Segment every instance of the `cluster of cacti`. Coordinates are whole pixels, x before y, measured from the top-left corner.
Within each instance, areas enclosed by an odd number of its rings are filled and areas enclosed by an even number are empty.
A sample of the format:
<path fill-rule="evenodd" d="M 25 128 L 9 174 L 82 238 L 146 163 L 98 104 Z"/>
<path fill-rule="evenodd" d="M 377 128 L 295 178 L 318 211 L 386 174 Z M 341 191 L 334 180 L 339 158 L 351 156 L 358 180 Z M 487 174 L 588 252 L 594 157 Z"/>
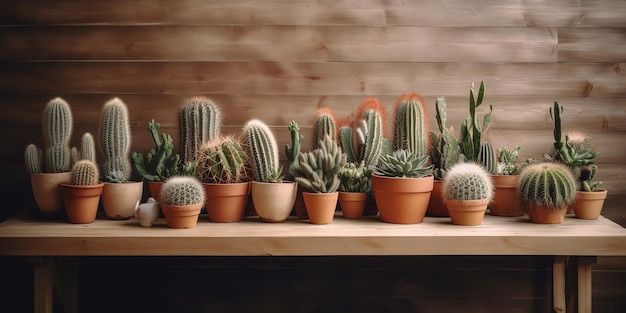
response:
<path fill-rule="evenodd" d="M 417 154 L 403 149 L 395 150 L 390 154 L 386 154 L 381 157 L 378 165 L 373 168 L 373 173 L 379 176 L 415 178 L 425 177 L 431 174 L 434 166 L 432 164 L 427 165 L 430 156 L 426 155 L 420 156 Z"/>
<path fill-rule="evenodd" d="M 469 200 L 492 199 L 494 194 L 493 189 L 494 187 L 489 174 L 483 167 L 477 164 L 468 162 L 469 163 L 458 163 L 449 169 L 444 180 L 443 193 L 444 200 Z"/>
<path fill-rule="evenodd" d="M 439 133 L 430 132 L 431 143 L 430 156 L 430 160 L 434 166 L 433 170 L 434 178 L 438 180 L 443 179 L 447 170 L 460 161 L 464 161 L 464 157 L 462 156 L 458 139 L 455 134 L 452 126 L 449 128 L 446 127 L 447 113 L 447 105 L 445 97 L 437 97 L 435 105 L 436 107 L 436 117 Z"/>
<path fill-rule="evenodd" d="M 179 153 L 183 162 L 191 162 L 196 161 L 196 150 L 203 144 L 219 136 L 221 127 L 222 119 L 221 110 L 212 100 L 205 97 L 191 97 L 183 101 L 179 113 L 180 140 L 179 145 Z"/>
<path fill-rule="evenodd" d="M 415 93 L 408 93 L 400 95 L 396 102 L 396 107 L 394 137 L 394 144 L 393 149 L 396 150 L 404 149 L 417 154 L 419 156 L 423 156 L 428 154 L 430 150 L 429 129 L 426 106 L 422 97 Z"/>
<path fill-rule="evenodd" d="M 579 172 L 579 182 L 580 186 L 579 189 L 580 191 L 591 192 L 599 191 L 603 181 L 593 181 L 597 172 L 597 165 L 593 164 L 581 167 Z"/>
<path fill-rule="evenodd" d="M 356 135 L 356 141 L 353 137 L 353 129 L 348 125 L 340 127 L 340 143 L 343 150 L 346 154 L 348 162 L 357 162 L 364 161 L 366 166 L 375 166 L 378 162 L 380 157 L 383 153 L 384 145 L 384 107 L 374 98 L 368 98 L 359 106 L 355 131 Z M 352 145 L 356 142 L 356 146 Z"/>
<path fill-rule="evenodd" d="M 313 144 L 312 149 L 317 149 L 319 141 L 324 139 L 327 135 L 332 138 L 336 138 L 337 134 L 337 124 L 335 115 L 333 111 L 329 108 L 322 108 L 317 111 L 314 122 L 313 127 Z"/>
<path fill-rule="evenodd" d="M 341 167 L 346 161 L 346 157 L 334 140 L 329 136 L 327 136 L 318 143 L 318 148 L 307 152 L 301 152 L 298 157 L 298 162 L 294 169 L 295 180 L 304 188 L 310 192 L 323 193 L 332 193 L 337 191 L 340 185 L 339 174 Z"/>
<path fill-rule="evenodd" d="M 161 196 L 163 203 L 167 205 L 179 206 L 194 205 L 192 204 L 204 203 L 205 199 L 205 192 L 203 186 L 198 179 L 190 176 L 174 176 L 166 180 L 161 189 Z"/>
<path fill-rule="evenodd" d="M 492 144 L 488 142 L 481 142 L 480 148 L 477 159 L 478 164 L 484 167 L 487 172 L 493 175 L 497 174 L 497 167 L 498 163 L 497 160 L 497 156 Z"/>
<path fill-rule="evenodd" d="M 240 142 L 232 136 L 219 136 L 202 145 L 197 152 L 198 176 L 203 183 L 239 183 L 247 181 L 248 175 L 246 166 L 248 161 L 247 156 Z"/>
<path fill-rule="evenodd" d="M 517 162 L 518 154 L 522 147 L 517 144 L 513 150 L 508 150 L 506 146 L 505 146 L 498 150 L 497 175 L 518 175 L 521 169 L 521 165 Z"/>
<path fill-rule="evenodd" d="M 519 190 L 522 202 L 524 206 L 541 206 L 550 209 L 560 209 L 574 203 L 576 191 L 575 179 L 569 168 L 561 164 L 552 162 L 542 162 L 529 165 L 524 168 L 520 175 L 520 185 Z"/>
<path fill-rule="evenodd" d="M 162 132 L 160 138 L 158 131 L 160 124 L 151 119 L 147 126 L 156 147 L 150 150 L 145 157 L 142 153 L 133 152 L 131 158 L 136 169 L 142 176 L 145 180 L 156 182 L 164 182 L 167 178 L 180 174 L 180 155 L 174 152 L 174 146 L 173 139 L 168 135 Z"/>
<path fill-rule="evenodd" d="M 73 185 L 89 186 L 98 184 L 99 176 L 97 165 L 93 161 L 84 159 L 86 160 L 78 160 L 72 167 L 70 180 L 70 184 Z"/>
<path fill-rule="evenodd" d="M 357 163 L 347 162 L 340 168 L 339 175 L 340 182 L 339 191 L 346 192 L 369 192 L 371 189 L 371 179 L 372 169 L 365 167 L 365 164 L 362 160 L 357 166 Z"/>
<path fill-rule="evenodd" d="M 105 103 L 103 107 L 100 128 L 100 144 L 104 155 L 103 172 L 106 181 L 114 183 L 119 183 L 128 181 L 132 173 L 132 169 L 130 161 L 131 136 L 128 110 L 126 104 L 118 98 L 113 98 Z"/>
<path fill-rule="evenodd" d="M 300 153 L 301 147 L 301 143 L 304 137 L 299 133 L 300 129 L 298 125 L 295 121 L 291 121 L 288 125 L 288 129 L 290 133 L 291 141 L 291 147 L 287 144 L 285 144 L 285 153 L 287 158 L 289 162 L 288 179 L 293 181 L 293 169 L 297 161 L 298 154 Z"/>
<path fill-rule="evenodd" d="M 490 104 L 489 112 L 484 115 L 481 124 L 476 115 L 476 110 L 482 103 L 485 89 L 484 82 L 481 82 L 478 94 L 476 98 L 474 96 L 474 83 L 471 84 L 470 93 L 469 116 L 464 120 L 461 126 L 460 133 L 461 152 L 467 160 L 476 161 L 478 160 L 478 155 L 480 151 L 481 139 L 488 129 L 491 119 L 491 115 L 493 108 Z"/>
<path fill-rule="evenodd" d="M 279 166 L 279 159 L 278 148 L 275 137 L 269 127 L 263 122 L 257 119 L 251 119 L 244 125 L 242 133 L 243 143 L 248 152 L 254 180 L 258 182 L 271 182 L 270 176 L 274 173 L 278 172 Z"/>

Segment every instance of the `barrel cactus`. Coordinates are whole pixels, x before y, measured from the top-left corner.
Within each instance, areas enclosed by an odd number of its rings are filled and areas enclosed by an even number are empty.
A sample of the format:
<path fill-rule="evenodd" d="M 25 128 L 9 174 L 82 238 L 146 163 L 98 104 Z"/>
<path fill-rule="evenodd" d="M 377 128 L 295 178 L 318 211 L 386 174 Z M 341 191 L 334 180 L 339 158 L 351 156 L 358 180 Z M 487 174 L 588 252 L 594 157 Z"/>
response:
<path fill-rule="evenodd" d="M 322 108 L 317 111 L 313 127 L 313 149 L 318 149 L 318 143 L 322 140 L 328 135 L 332 138 L 336 138 L 337 134 L 337 124 L 335 115 L 333 111 L 329 108 Z"/>
<path fill-rule="evenodd" d="M 89 160 L 78 160 L 73 166 L 71 172 L 70 185 L 90 186 L 98 184 L 99 178 L 99 174 L 97 166 L 93 161 Z"/>
<path fill-rule="evenodd" d="M 480 146 L 480 150 L 478 156 L 478 163 L 483 166 L 488 173 L 493 175 L 497 175 L 497 167 L 498 163 L 497 160 L 497 156 L 492 144 L 488 142 L 482 142 Z"/>
<path fill-rule="evenodd" d="M 180 108 L 179 115 L 180 138 L 179 145 L 180 143 L 179 153 L 183 162 L 191 162 L 195 160 L 197 149 L 203 144 L 220 135 L 222 120 L 222 114 L 218 105 L 209 98 L 197 96 L 189 98 L 184 100 Z"/>
<path fill-rule="evenodd" d="M 383 155 L 380 159 L 378 166 L 374 167 L 373 174 L 380 176 L 392 177 L 415 178 L 420 178 L 428 176 L 432 173 L 433 165 L 426 165 L 429 159 L 429 155 L 418 156 L 417 153 L 402 149 L 398 150 L 395 150 L 390 154 Z"/>
<path fill-rule="evenodd" d="M 520 186 L 519 190 L 521 197 L 522 204 L 526 207 L 532 206 L 550 209 L 559 210 L 570 205 L 574 202 L 576 194 L 576 184 L 575 179 L 569 168 L 564 165 L 557 163 L 542 162 L 525 166 L 520 175 Z"/>
<path fill-rule="evenodd" d="M 439 133 L 430 132 L 429 134 L 431 139 L 430 160 L 434 166 L 433 172 L 435 180 L 442 180 L 447 170 L 460 161 L 465 161 L 461 154 L 459 140 L 456 136 L 453 127 L 446 127 L 447 115 L 447 103 L 445 97 L 437 97 L 435 102 L 436 112 L 436 117 Z"/>
<path fill-rule="evenodd" d="M 161 196 L 164 204 L 174 206 L 184 206 L 204 203 L 205 199 L 205 192 L 201 183 L 197 178 L 189 176 L 174 176 L 166 180 L 161 189 Z"/>
<path fill-rule="evenodd" d="M 394 150 L 404 149 L 417 154 L 419 156 L 423 156 L 428 154 L 430 149 L 429 134 L 429 129 L 426 106 L 422 97 L 415 93 L 408 93 L 400 95 L 396 102 L 396 106 L 394 138 Z"/>
<path fill-rule="evenodd" d="M 295 179 L 302 187 L 311 192 L 320 193 L 333 193 L 337 191 L 340 185 L 339 173 L 343 164 L 347 161 L 345 155 L 333 139 L 328 135 L 318 143 L 318 148 L 311 151 L 299 153 L 298 162 L 294 169 Z"/>
<path fill-rule="evenodd" d="M 254 180 L 258 182 L 271 182 L 273 177 L 277 175 L 279 171 L 279 159 L 278 148 L 275 137 L 269 127 L 263 122 L 257 119 L 251 119 L 244 125 L 242 134 L 243 138 L 243 143 L 247 150 L 252 170 Z"/>
<path fill-rule="evenodd" d="M 198 150 L 196 158 L 198 163 L 198 175 L 201 181 L 205 183 L 239 183 L 247 181 L 248 177 L 247 172 L 247 156 L 239 141 L 232 136 L 220 136 L 209 141 L 201 146 Z"/>
<path fill-rule="evenodd" d="M 132 171 L 130 159 L 131 138 L 129 116 L 128 109 L 125 103 L 118 98 L 113 98 L 105 103 L 103 107 L 100 128 L 100 143 L 102 151 L 104 155 L 103 172 L 105 178 L 107 182 L 117 183 L 129 181 Z"/>
<path fill-rule="evenodd" d="M 486 170 L 481 166 L 477 164 L 467 162 L 469 163 L 459 163 L 455 165 L 448 171 L 444 180 L 443 191 L 443 196 L 445 201 L 452 200 L 471 200 L 492 199 L 494 194 L 494 188 L 492 180 Z"/>

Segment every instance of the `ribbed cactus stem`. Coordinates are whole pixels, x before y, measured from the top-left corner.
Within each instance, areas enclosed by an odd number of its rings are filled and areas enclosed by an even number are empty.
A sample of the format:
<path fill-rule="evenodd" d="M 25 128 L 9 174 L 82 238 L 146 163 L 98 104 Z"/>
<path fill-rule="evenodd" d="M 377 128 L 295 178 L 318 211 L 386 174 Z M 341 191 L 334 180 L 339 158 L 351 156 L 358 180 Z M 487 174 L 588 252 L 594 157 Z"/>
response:
<path fill-rule="evenodd" d="M 28 144 L 25 150 L 24 160 L 27 171 L 32 174 L 37 174 L 42 173 L 42 153 L 41 149 L 37 148 L 35 144 Z"/>
<path fill-rule="evenodd" d="M 56 173 L 61 172 L 66 172 L 70 171 L 71 157 L 70 147 L 69 144 L 72 132 L 73 124 L 73 120 L 70 108 L 67 102 L 60 98 L 53 98 L 46 106 L 43 116 L 43 125 L 44 137 L 46 144 L 45 154 L 46 172 Z"/>
<path fill-rule="evenodd" d="M 195 161 L 197 149 L 203 144 L 211 140 L 220 136 L 222 120 L 222 114 L 218 105 L 210 99 L 205 97 L 193 97 L 185 99 L 181 106 L 179 113 L 180 141 L 180 153 L 182 161 Z"/>
<path fill-rule="evenodd" d="M 361 151 L 363 151 L 362 156 L 362 161 L 364 161 L 366 166 L 376 166 L 382 154 L 383 140 L 383 123 L 381 114 L 375 110 L 366 110 L 364 113 L 361 125 L 365 127 L 358 128 L 360 129 L 362 134 L 364 129 L 366 132 L 361 139 L 364 141 Z"/>
<path fill-rule="evenodd" d="M 188 176 L 175 176 L 166 180 L 161 189 L 161 196 L 165 205 L 183 206 L 204 203 L 205 199 L 205 194 L 204 189 L 201 183 L 197 178 Z"/>
<path fill-rule="evenodd" d="M 554 146 L 556 153 L 557 159 L 559 156 L 559 152 L 563 147 L 562 137 L 561 124 L 561 117 L 563 113 L 563 106 L 560 105 L 555 101 L 552 108 L 550 108 L 550 116 L 554 123 L 554 128 L 553 132 L 554 140 Z"/>
<path fill-rule="evenodd" d="M 483 117 L 482 122 L 479 121 L 476 115 L 476 110 L 482 103 L 485 87 L 484 82 L 481 82 L 477 97 L 474 96 L 474 83 L 472 83 L 470 90 L 470 100 L 469 109 L 470 115 L 463 122 L 461 126 L 460 133 L 461 150 L 464 156 L 469 160 L 474 161 L 478 161 L 478 155 L 480 150 L 481 138 L 487 131 L 491 120 L 491 116 L 493 108 L 490 104 L 489 111 Z"/>
<path fill-rule="evenodd" d="M 85 133 L 84 133 L 81 139 L 81 149 L 80 154 L 81 154 L 80 158 L 83 160 L 89 160 L 95 163 L 96 161 L 96 153 L 95 148 L 94 139 L 91 133 L 87 132 Z"/>
<path fill-rule="evenodd" d="M 478 156 L 478 163 L 484 167 L 487 172 L 493 175 L 497 175 L 497 156 L 496 152 L 491 143 L 487 142 L 482 142 L 480 148 Z"/>
<path fill-rule="evenodd" d="M 537 163 L 526 166 L 522 171 L 520 175 L 520 186 L 519 190 L 522 202 L 525 206 L 542 206 L 551 209 L 560 209 L 573 203 L 576 193 L 576 186 L 575 179 L 568 167 L 558 163 Z"/>
<path fill-rule="evenodd" d="M 100 127 L 100 143 L 104 156 L 103 173 L 107 181 L 112 182 L 124 182 L 130 179 L 132 171 L 130 160 L 131 137 L 129 115 L 126 104 L 118 98 L 113 98 L 105 103 L 103 107 L 102 116 Z"/>
<path fill-rule="evenodd" d="M 353 130 L 350 126 L 346 125 L 339 128 L 339 142 L 341 147 L 346 155 L 348 162 L 353 163 L 359 162 L 361 161 L 357 153 L 354 148 Z"/>
<path fill-rule="evenodd" d="M 288 131 L 289 129 L 292 144 L 291 147 L 287 144 L 285 146 L 285 152 L 287 159 L 291 162 L 296 161 L 297 157 L 300 152 L 301 147 L 301 143 L 304 137 L 299 133 L 300 129 L 298 125 L 295 121 L 291 121 L 288 126 Z"/>
<path fill-rule="evenodd" d="M 75 185 L 89 186 L 98 184 L 99 176 L 97 165 L 93 161 L 89 160 L 78 160 L 73 166 L 71 171 L 70 184 Z"/>
<path fill-rule="evenodd" d="M 337 132 L 337 125 L 335 115 L 331 109 L 327 108 L 323 108 L 318 110 L 314 123 L 313 128 L 313 149 L 318 148 L 318 143 L 325 138 L 326 135 L 331 136 L 331 138 L 336 138 Z"/>
<path fill-rule="evenodd" d="M 480 165 L 473 163 L 459 163 L 451 167 L 445 178 L 443 188 L 443 196 L 445 200 L 474 200 L 487 199 L 491 200 L 493 197 L 493 183 L 488 173 Z"/>
<path fill-rule="evenodd" d="M 345 156 L 332 138 L 328 135 L 318 143 L 318 148 L 308 152 L 299 154 L 298 159 L 298 163 L 295 172 L 295 179 L 302 187 L 311 192 L 324 193 L 331 193 L 336 192 L 340 184 L 339 173 L 346 160 Z"/>
<path fill-rule="evenodd" d="M 269 127 L 263 122 L 257 119 L 251 119 L 243 126 L 243 142 L 248 152 L 252 169 L 254 180 L 260 182 L 269 182 L 271 174 L 278 172 L 279 166 L 279 160 L 278 149 L 275 137 Z"/>
<path fill-rule="evenodd" d="M 198 151 L 197 157 L 198 163 L 198 174 L 201 181 L 207 183 L 239 183 L 247 180 L 247 157 L 243 148 L 238 140 L 231 136 L 225 137 L 218 137 L 202 145 Z"/>
<path fill-rule="evenodd" d="M 408 93 L 400 95 L 396 102 L 396 114 L 395 127 L 394 150 L 398 150 L 403 149 L 421 156 L 427 155 L 430 148 L 429 138 L 428 136 L 429 128 L 427 119 L 426 106 L 422 97 L 415 93 Z"/>
<path fill-rule="evenodd" d="M 446 129 L 447 113 L 447 102 L 445 98 L 446 97 L 440 96 L 436 98 L 435 106 L 436 108 L 436 118 L 438 126 L 440 133 L 444 133 Z"/>

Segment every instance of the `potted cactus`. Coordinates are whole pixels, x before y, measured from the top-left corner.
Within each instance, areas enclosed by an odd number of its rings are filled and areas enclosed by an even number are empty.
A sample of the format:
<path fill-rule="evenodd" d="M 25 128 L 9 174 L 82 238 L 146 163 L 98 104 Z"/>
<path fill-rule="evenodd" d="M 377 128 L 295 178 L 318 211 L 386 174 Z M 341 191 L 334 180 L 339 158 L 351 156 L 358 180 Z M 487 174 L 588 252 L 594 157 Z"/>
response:
<path fill-rule="evenodd" d="M 598 166 L 592 163 L 591 165 L 582 166 L 580 169 L 578 178 L 580 186 L 576 194 L 574 205 L 575 218 L 586 219 L 598 219 L 602 211 L 603 205 L 608 193 L 606 189 L 601 189 L 602 181 L 594 181 Z"/>
<path fill-rule="evenodd" d="M 143 190 L 143 181 L 130 181 L 132 170 L 130 159 L 131 137 L 129 115 L 126 104 L 118 98 L 113 98 L 104 104 L 101 117 L 99 138 L 101 149 L 104 155 L 103 172 L 105 184 L 102 196 L 102 204 L 106 214 L 111 219 L 128 219 L 134 216 L 134 209 L 141 201 Z"/>
<path fill-rule="evenodd" d="M 196 96 L 185 99 L 181 105 L 179 112 L 179 126 L 180 130 L 179 153 L 183 162 L 192 162 L 196 161 L 197 151 L 201 145 L 215 138 L 219 137 L 221 132 L 222 116 L 219 106 L 210 99 L 202 96 Z"/>
<path fill-rule="evenodd" d="M 400 149 L 384 155 L 380 158 L 379 165 L 374 168 L 372 175 L 372 188 L 382 222 L 401 224 L 417 224 L 423 221 L 428 205 L 433 187 L 434 178 L 432 174 L 433 165 L 427 165 L 429 159 L 428 155 L 419 156 L 415 153 Z"/>
<path fill-rule="evenodd" d="M 296 182 L 283 180 L 282 169 L 279 164 L 278 146 L 275 138 L 269 127 L 263 122 L 257 119 L 251 119 L 244 125 L 242 133 L 243 141 L 248 153 L 249 161 L 251 165 L 253 177 L 251 184 L 251 193 L 254 209 L 261 220 L 265 222 L 282 222 L 286 220 L 293 209 L 296 197 L 298 185 Z"/>
<path fill-rule="evenodd" d="M 396 102 L 395 108 L 394 141 L 394 150 L 398 150 L 403 149 L 418 156 L 422 156 L 427 155 L 430 151 L 429 127 L 427 117 L 427 108 L 422 97 L 415 93 L 407 93 L 399 96 Z"/>
<path fill-rule="evenodd" d="M 168 228 L 192 228 L 196 227 L 199 215 L 205 201 L 205 193 L 202 185 L 197 178 L 189 176 L 175 176 L 167 179 L 164 184 L 161 191 L 162 202 L 161 207 L 165 216 Z"/>
<path fill-rule="evenodd" d="M 337 120 L 334 112 L 329 108 L 321 108 L 316 112 L 315 119 L 313 124 L 312 149 L 317 149 L 320 141 L 324 139 L 327 135 L 336 140 L 337 134 Z"/>
<path fill-rule="evenodd" d="M 97 166 L 92 160 L 79 160 L 72 166 L 70 181 L 59 183 L 62 193 L 68 219 L 71 223 L 82 224 L 92 223 L 96 219 L 100 197 L 103 191 L 104 184 L 99 181 L 99 175 Z"/>
<path fill-rule="evenodd" d="M 238 222 L 242 220 L 250 191 L 250 186 L 248 181 L 247 156 L 239 140 L 232 136 L 218 136 L 200 146 L 197 152 L 196 159 L 198 163 L 198 175 L 204 188 L 206 196 L 205 206 L 211 222 Z"/>
<path fill-rule="evenodd" d="M 340 182 L 338 199 L 343 216 L 343 217 L 351 219 L 357 219 L 362 217 L 369 191 L 371 191 L 371 180 L 372 168 L 365 168 L 365 164 L 362 160 L 360 163 L 347 162 L 340 168 L 339 175 Z"/>
<path fill-rule="evenodd" d="M 301 152 L 298 156 L 298 162 L 294 167 L 294 175 L 297 182 L 302 185 L 307 192 L 303 192 L 304 201 L 309 219 L 312 224 L 328 224 L 332 223 L 338 199 L 338 189 L 340 184 L 339 175 L 341 167 L 346 161 L 346 157 L 339 147 L 334 139 L 327 135 L 325 138 L 318 143 L 318 148 L 307 152 Z"/>
<path fill-rule="evenodd" d="M 494 196 L 493 200 L 489 205 L 490 214 L 497 216 L 523 216 L 524 212 L 519 195 L 518 189 L 519 185 L 519 175 L 521 168 L 520 164 L 517 160 L 521 146 L 517 145 L 512 151 L 505 146 L 498 150 L 497 157 L 496 174 L 491 175 L 494 185 Z"/>
<path fill-rule="evenodd" d="M 489 174 L 483 167 L 477 164 L 476 163 L 459 163 L 453 166 L 447 173 L 444 181 L 443 190 L 443 197 L 450 214 L 451 222 L 457 225 L 472 226 L 481 224 L 488 205 L 493 197 L 493 184 Z"/>
<path fill-rule="evenodd" d="M 547 224 L 558 224 L 563 222 L 568 207 L 573 204 L 576 194 L 576 184 L 574 176 L 571 172 L 565 165 L 554 162 L 539 162 L 524 167 L 520 174 L 520 185 L 519 189 L 522 205 L 528 214 L 530 220 L 536 223 Z"/>
<path fill-rule="evenodd" d="M 291 121 L 287 127 L 290 133 L 291 142 L 291 146 L 286 143 L 284 147 L 286 156 L 290 165 L 286 175 L 286 180 L 295 181 L 294 172 L 298 162 L 298 156 L 301 150 L 301 144 L 304 138 L 300 133 L 300 129 L 296 121 Z M 307 219 L 308 217 L 302 193 L 305 191 L 301 184 L 298 184 L 293 211 L 299 219 Z"/>

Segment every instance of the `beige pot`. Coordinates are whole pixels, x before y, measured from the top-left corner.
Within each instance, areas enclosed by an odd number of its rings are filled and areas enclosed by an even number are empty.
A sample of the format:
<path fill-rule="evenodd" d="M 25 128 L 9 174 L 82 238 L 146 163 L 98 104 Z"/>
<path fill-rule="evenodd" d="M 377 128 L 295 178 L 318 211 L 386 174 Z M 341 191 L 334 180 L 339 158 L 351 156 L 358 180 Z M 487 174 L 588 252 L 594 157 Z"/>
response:
<path fill-rule="evenodd" d="M 100 183 L 96 185 L 83 186 L 61 183 L 59 184 L 62 193 L 68 220 L 72 223 L 79 224 L 85 224 L 94 222 L 96 218 L 99 204 L 100 197 L 103 191 L 104 184 Z"/>
<path fill-rule="evenodd" d="M 415 224 L 423 222 L 430 199 L 434 184 L 434 179 L 433 174 L 423 178 L 408 178 L 386 177 L 376 175 L 372 175 L 372 187 L 380 217 L 383 222 L 398 224 Z"/>
<path fill-rule="evenodd" d="M 294 182 L 270 183 L 251 181 L 251 192 L 253 204 L 256 212 L 262 221 L 267 222 L 284 222 L 289 216 L 294 206 L 296 198 L 298 184 Z"/>
<path fill-rule="evenodd" d="M 105 183 L 104 189 L 101 197 L 102 199 L 102 204 L 106 214 L 110 219 L 119 220 L 129 219 L 134 216 L 134 211 L 141 201 L 143 193 L 143 181 L 137 182 L 115 183 Z"/>
<path fill-rule="evenodd" d="M 338 200 L 340 205 L 341 210 L 344 218 L 353 219 L 357 219 L 362 217 L 364 211 L 368 196 L 368 194 L 364 192 L 339 192 Z"/>
<path fill-rule="evenodd" d="M 575 217 L 581 219 L 589 219 L 591 220 L 598 219 L 602 211 L 603 205 L 608 193 L 607 190 L 603 189 L 596 192 L 591 192 L 577 191 L 575 200 L 574 205 L 574 209 Z"/>
<path fill-rule="evenodd" d="M 71 176 L 71 172 L 64 172 L 62 173 L 49 173 L 31 174 L 31 184 L 35 200 L 40 212 L 47 214 L 56 214 L 63 213 L 64 209 L 64 202 L 59 183 L 70 181 Z"/>
<path fill-rule="evenodd" d="M 467 200 L 449 200 L 446 201 L 446 206 L 449 212 L 452 223 L 456 225 L 469 226 L 473 226 L 480 225 L 483 221 L 486 210 L 489 203 L 489 199 Z"/>
<path fill-rule="evenodd" d="M 489 205 L 490 214 L 496 216 L 505 216 L 509 217 L 524 216 L 524 211 L 521 202 L 521 198 L 518 189 L 519 175 L 492 175 L 495 191 L 493 200 Z"/>

